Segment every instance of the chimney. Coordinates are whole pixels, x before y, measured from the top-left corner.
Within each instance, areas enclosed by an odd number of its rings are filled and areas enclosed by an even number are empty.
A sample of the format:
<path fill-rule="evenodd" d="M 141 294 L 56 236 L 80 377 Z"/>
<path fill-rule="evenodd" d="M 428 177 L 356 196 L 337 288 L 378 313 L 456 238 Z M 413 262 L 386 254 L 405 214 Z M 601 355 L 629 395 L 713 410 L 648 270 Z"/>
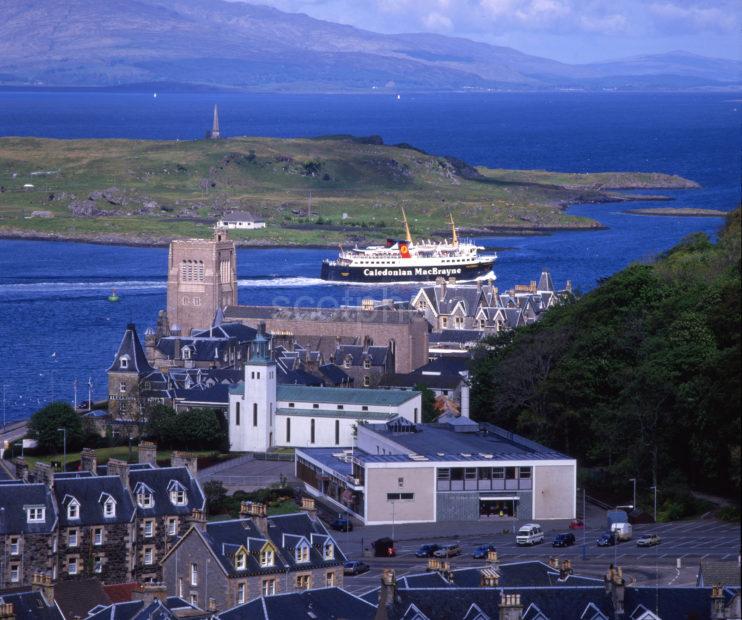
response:
<path fill-rule="evenodd" d="M 15 467 L 15 475 L 17 479 L 27 483 L 28 480 L 28 469 L 29 469 L 24 457 L 21 456 L 14 459 Z"/>
<path fill-rule="evenodd" d="M 711 613 L 710 618 L 713 620 L 723 620 L 726 616 L 725 603 L 723 589 L 721 585 L 717 584 L 712 587 L 711 592 Z"/>
<path fill-rule="evenodd" d="M 549 557 L 548 562 L 549 567 L 555 570 L 559 570 L 560 565 L 559 563 L 559 559 L 556 557 L 551 556 L 553 557 Z"/>
<path fill-rule="evenodd" d="M 433 557 L 434 558 L 428 558 L 428 564 L 426 570 L 430 572 L 434 571 L 439 573 L 443 575 L 450 571 L 450 565 L 449 561 Z"/>
<path fill-rule="evenodd" d="M 572 567 L 571 560 L 567 559 L 567 560 L 562 561 L 561 565 L 559 569 L 559 580 L 564 581 L 574 572 Z"/>
<path fill-rule="evenodd" d="M 442 277 L 438 277 L 437 279 L 436 277 L 436 285 L 440 287 L 441 291 L 440 298 L 441 296 L 441 300 L 444 300 L 446 296 L 447 288 L 446 280 Z"/>
<path fill-rule="evenodd" d="M 267 510 L 265 504 L 257 502 L 243 501 L 240 505 L 240 518 L 251 518 L 259 531 L 264 537 L 268 538 L 267 523 Z"/>
<path fill-rule="evenodd" d="M 395 603 L 397 594 L 396 578 L 394 569 L 387 568 L 382 570 L 381 581 L 381 587 L 379 593 L 379 600 L 374 620 L 387 620 L 390 616 L 390 612 Z"/>
<path fill-rule="evenodd" d="M 129 489 L 129 465 L 127 462 L 120 459 L 110 458 L 107 464 L 107 471 L 108 475 L 114 475 L 119 476 L 125 488 Z"/>
<path fill-rule="evenodd" d="M 217 606 L 216 601 L 213 597 L 209 597 L 208 600 L 207 610 L 212 613 L 216 613 L 218 611 L 218 607 Z"/>
<path fill-rule="evenodd" d="M 0 620 L 14 620 L 15 618 L 14 605 L 11 603 L 0 603 Z"/>
<path fill-rule="evenodd" d="M 569 293 L 572 293 L 573 289 L 573 285 L 571 280 L 567 280 L 565 286 L 565 291 Z"/>
<path fill-rule="evenodd" d="M 500 598 L 499 611 L 499 620 L 521 620 L 522 618 L 523 607 L 521 601 L 521 595 L 517 593 L 509 594 L 502 593 Z"/>
<path fill-rule="evenodd" d="M 171 457 L 171 467 L 186 467 L 194 478 L 198 472 L 197 456 L 184 451 L 173 451 Z"/>
<path fill-rule="evenodd" d="M 150 326 L 145 332 L 144 343 L 144 350 L 145 356 L 150 365 L 154 366 L 155 365 L 157 336 L 155 332 Z"/>
<path fill-rule="evenodd" d="M 497 569 L 499 563 L 498 558 L 498 554 L 496 550 L 488 550 L 486 559 L 491 568 Z"/>
<path fill-rule="evenodd" d="M 622 573 L 621 567 L 615 567 L 611 564 L 605 578 L 606 593 L 610 595 L 614 610 L 615 618 L 622 618 L 624 613 L 625 583 Z"/>
<path fill-rule="evenodd" d="M 174 345 L 173 360 L 181 360 L 181 345 L 180 334 L 178 333 L 174 339 Z"/>
<path fill-rule="evenodd" d="M 312 521 L 316 521 L 317 517 L 317 509 L 315 503 L 315 499 L 311 497 L 306 496 L 302 496 L 301 501 L 301 510 L 307 513 L 309 517 Z"/>
<path fill-rule="evenodd" d="M 32 576 L 32 590 L 40 592 L 49 604 L 53 604 L 55 599 L 54 592 L 54 584 L 50 575 L 39 573 L 34 573 Z"/>
<path fill-rule="evenodd" d="M 43 483 L 51 488 L 53 485 L 54 476 L 52 468 L 48 463 L 37 461 L 34 465 L 32 476 L 34 482 L 39 483 Z"/>
<path fill-rule="evenodd" d="M 167 590 L 164 583 L 142 583 L 137 588 L 132 591 L 132 601 L 143 601 L 145 607 L 155 600 L 165 601 L 167 597 Z"/>
<path fill-rule="evenodd" d="M 529 289 L 528 290 L 533 293 L 537 292 L 537 282 L 535 281 L 530 281 Z"/>
<path fill-rule="evenodd" d="M 188 524 L 193 526 L 201 531 L 205 531 L 207 521 L 205 511 L 197 509 L 193 509 L 191 513 L 187 518 Z"/>
<path fill-rule="evenodd" d="M 156 465 L 157 449 L 157 445 L 150 441 L 141 441 L 138 445 L 138 463 L 143 464 L 149 464 Z"/>
<path fill-rule="evenodd" d="M 498 571 L 493 568 L 484 568 L 480 570 L 480 587 L 496 587 L 499 585 L 499 581 L 500 575 Z"/>
<path fill-rule="evenodd" d="M 81 470 L 89 472 L 96 474 L 97 470 L 97 458 L 95 450 L 90 448 L 83 448 L 81 452 Z"/>

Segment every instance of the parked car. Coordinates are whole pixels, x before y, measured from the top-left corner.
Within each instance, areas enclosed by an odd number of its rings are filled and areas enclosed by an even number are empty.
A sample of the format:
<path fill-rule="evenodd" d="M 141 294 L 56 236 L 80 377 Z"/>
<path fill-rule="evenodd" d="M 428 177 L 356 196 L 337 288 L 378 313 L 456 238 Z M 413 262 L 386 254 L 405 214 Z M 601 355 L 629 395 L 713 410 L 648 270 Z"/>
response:
<path fill-rule="evenodd" d="M 422 544 L 418 549 L 415 554 L 416 557 L 421 558 L 426 558 L 433 557 L 436 551 L 441 550 L 441 546 L 437 544 Z"/>
<path fill-rule="evenodd" d="M 553 541 L 552 546 L 555 547 L 565 547 L 570 546 L 575 544 L 575 538 L 574 534 L 570 533 L 563 533 L 561 534 L 557 534 Z"/>
<path fill-rule="evenodd" d="M 600 536 L 597 540 L 597 545 L 601 547 L 612 546 L 616 545 L 616 538 L 613 532 L 606 532 Z"/>
<path fill-rule="evenodd" d="M 580 519 L 575 519 L 570 522 L 569 527 L 571 529 L 583 529 L 585 526 L 584 521 Z"/>
<path fill-rule="evenodd" d="M 644 547 L 654 546 L 660 544 L 661 540 L 659 536 L 655 534 L 647 534 L 649 535 L 644 535 L 637 539 L 637 546 Z"/>
<path fill-rule="evenodd" d="M 516 544 L 520 546 L 525 545 L 533 545 L 542 543 L 544 539 L 544 535 L 540 525 L 535 523 L 528 523 L 519 528 L 516 538 Z"/>
<path fill-rule="evenodd" d="M 345 517 L 339 517 L 330 523 L 330 527 L 335 530 L 348 532 L 353 530 L 353 526 L 352 522 L 349 518 Z"/>
<path fill-rule="evenodd" d="M 366 572 L 370 569 L 369 565 L 362 561 L 349 561 L 344 564 L 344 575 L 353 576 L 361 574 Z"/>
<path fill-rule="evenodd" d="M 461 547 L 456 543 L 444 545 L 433 553 L 434 557 L 441 558 L 445 558 L 455 556 L 461 554 Z"/>
<path fill-rule="evenodd" d="M 627 522 L 612 523 L 610 530 L 616 535 L 617 542 L 621 542 L 629 540 L 632 538 L 633 529 L 631 524 Z"/>
<path fill-rule="evenodd" d="M 472 557 L 475 559 L 486 559 L 489 552 L 496 552 L 496 547 L 492 544 L 485 544 L 477 547 L 473 550 Z"/>

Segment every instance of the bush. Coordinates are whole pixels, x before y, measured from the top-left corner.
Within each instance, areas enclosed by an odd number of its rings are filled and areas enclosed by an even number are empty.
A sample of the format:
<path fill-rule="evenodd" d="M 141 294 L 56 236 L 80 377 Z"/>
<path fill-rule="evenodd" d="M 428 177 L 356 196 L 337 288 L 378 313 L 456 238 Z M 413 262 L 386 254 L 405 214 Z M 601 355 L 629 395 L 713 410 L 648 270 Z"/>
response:
<path fill-rule="evenodd" d="M 228 439 L 225 418 L 213 409 L 196 409 L 188 410 L 177 413 L 171 408 L 164 405 L 157 405 L 148 412 L 147 436 L 163 448 L 172 447 L 203 450 L 205 449 L 222 450 L 228 449 Z"/>
<path fill-rule="evenodd" d="M 38 454 L 61 453 L 64 448 L 64 434 L 58 429 L 62 428 L 66 429 L 67 451 L 71 452 L 82 448 L 85 436 L 81 418 L 68 403 L 57 401 L 47 405 L 33 414 L 28 426 L 29 436 L 38 442 Z"/>

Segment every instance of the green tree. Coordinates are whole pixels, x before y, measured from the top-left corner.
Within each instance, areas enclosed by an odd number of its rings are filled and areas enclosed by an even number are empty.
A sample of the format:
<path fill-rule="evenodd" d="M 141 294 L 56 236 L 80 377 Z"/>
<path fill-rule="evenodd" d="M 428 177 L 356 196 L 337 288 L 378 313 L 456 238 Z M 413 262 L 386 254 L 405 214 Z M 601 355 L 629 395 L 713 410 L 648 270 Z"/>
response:
<path fill-rule="evenodd" d="M 175 444 L 189 449 L 210 449 L 221 450 L 226 448 L 227 434 L 223 426 L 223 417 L 212 409 L 191 409 L 176 414 Z"/>
<path fill-rule="evenodd" d="M 226 505 L 227 491 L 222 482 L 218 480 L 210 480 L 203 485 L 203 488 L 206 500 L 206 509 L 208 514 L 213 515 L 222 513 L 225 509 Z"/>
<path fill-rule="evenodd" d="M 436 400 L 435 393 L 429 388 L 423 384 L 416 384 L 415 389 L 421 393 L 422 422 L 429 423 L 435 421 L 438 414 L 436 407 Z"/>
<path fill-rule="evenodd" d="M 85 437 L 81 418 L 68 403 L 57 401 L 47 405 L 33 414 L 28 425 L 29 436 L 37 441 L 39 449 L 42 453 L 61 453 L 64 447 L 64 434 L 57 429 L 66 428 L 67 444 L 67 451 L 73 451 L 82 447 Z"/>

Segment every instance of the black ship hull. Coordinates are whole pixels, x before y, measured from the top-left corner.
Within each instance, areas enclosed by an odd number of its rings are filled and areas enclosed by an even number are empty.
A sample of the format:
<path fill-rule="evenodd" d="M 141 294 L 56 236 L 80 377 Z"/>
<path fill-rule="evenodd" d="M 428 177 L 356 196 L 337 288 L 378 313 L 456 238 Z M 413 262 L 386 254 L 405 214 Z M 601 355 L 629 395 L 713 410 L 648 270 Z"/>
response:
<path fill-rule="evenodd" d="M 433 282 L 439 277 L 448 278 L 452 277 L 459 281 L 470 281 L 486 275 L 492 271 L 494 260 L 482 260 L 470 264 L 457 266 L 448 265 L 430 266 L 418 266 L 368 267 L 337 265 L 327 261 L 322 262 L 321 276 L 323 280 L 343 282 L 378 283 L 393 282 Z"/>

